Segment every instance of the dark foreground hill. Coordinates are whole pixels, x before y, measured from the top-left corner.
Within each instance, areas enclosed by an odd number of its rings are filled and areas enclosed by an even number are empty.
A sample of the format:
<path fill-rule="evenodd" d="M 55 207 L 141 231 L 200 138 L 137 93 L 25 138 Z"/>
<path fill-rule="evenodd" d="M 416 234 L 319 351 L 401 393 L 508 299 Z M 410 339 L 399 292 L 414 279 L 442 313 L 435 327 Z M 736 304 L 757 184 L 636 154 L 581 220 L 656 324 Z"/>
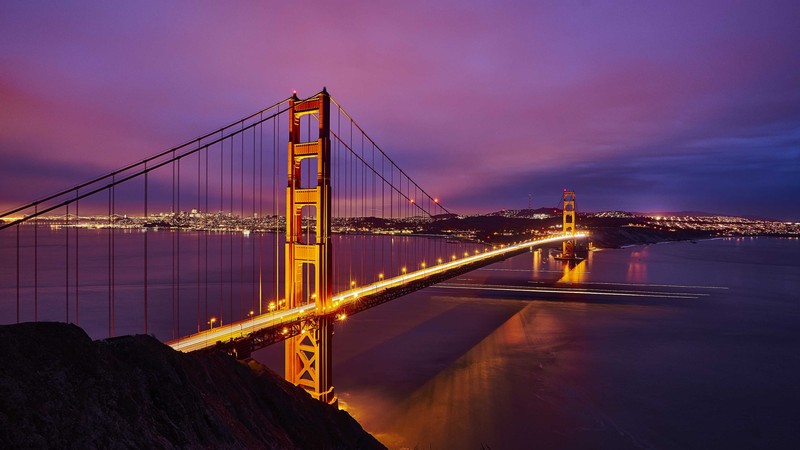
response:
<path fill-rule="evenodd" d="M 290 384 L 265 367 L 253 362 L 246 365 L 222 354 L 185 354 L 177 352 L 148 336 L 129 336 L 106 341 L 92 341 L 78 326 L 55 323 L 26 323 L 0 327 L 0 447 L 5 448 L 317 448 L 384 448 L 347 413 L 314 400 L 301 389 Z"/>

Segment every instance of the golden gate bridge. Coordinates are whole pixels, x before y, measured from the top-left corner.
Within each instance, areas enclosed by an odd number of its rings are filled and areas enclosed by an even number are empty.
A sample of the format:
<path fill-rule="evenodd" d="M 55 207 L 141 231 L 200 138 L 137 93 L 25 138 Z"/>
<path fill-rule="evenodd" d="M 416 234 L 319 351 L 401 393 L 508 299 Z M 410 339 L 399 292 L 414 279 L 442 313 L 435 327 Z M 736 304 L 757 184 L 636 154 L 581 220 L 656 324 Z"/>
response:
<path fill-rule="evenodd" d="M 586 236 L 575 231 L 575 193 L 564 191 L 562 232 L 557 235 L 531 237 L 512 244 L 491 245 L 473 240 L 426 236 L 424 230 L 455 216 L 435 197 L 422 188 L 382 150 L 325 89 L 306 99 L 293 96 L 203 136 L 97 178 L 0 214 L 0 294 L 0 323 L 53 320 L 81 325 L 95 338 L 142 332 L 155 334 L 177 350 L 223 349 L 243 359 L 261 347 L 285 341 L 285 377 L 322 401 L 336 404 L 331 368 L 334 323 L 356 313 L 455 276 L 519 254 L 538 246 L 562 243 L 562 257 L 575 258 L 575 241 Z"/>

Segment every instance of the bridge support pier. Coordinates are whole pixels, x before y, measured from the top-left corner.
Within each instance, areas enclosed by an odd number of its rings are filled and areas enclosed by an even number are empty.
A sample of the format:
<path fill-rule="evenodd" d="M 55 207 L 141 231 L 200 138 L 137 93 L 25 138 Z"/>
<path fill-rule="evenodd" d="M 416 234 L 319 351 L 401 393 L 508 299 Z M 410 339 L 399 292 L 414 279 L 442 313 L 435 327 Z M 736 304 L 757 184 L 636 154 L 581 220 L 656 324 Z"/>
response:
<path fill-rule="evenodd" d="M 330 240 L 331 229 L 330 134 L 330 98 L 325 89 L 315 97 L 301 102 L 295 94 L 289 102 L 288 184 L 287 188 L 285 286 L 286 308 L 295 308 L 311 302 L 316 302 L 316 317 L 305 322 L 301 334 L 286 341 L 285 353 L 285 376 L 288 381 L 302 387 L 314 397 L 331 404 L 337 403 L 332 384 L 332 346 L 333 320 L 327 313 L 331 307 L 332 297 L 332 256 Z M 317 117 L 318 123 L 317 141 L 302 142 L 301 119 L 305 116 Z M 312 208 L 316 232 L 303 235 L 304 213 L 311 219 Z M 302 178 L 304 160 L 308 164 L 307 171 L 316 165 L 316 183 Z"/>

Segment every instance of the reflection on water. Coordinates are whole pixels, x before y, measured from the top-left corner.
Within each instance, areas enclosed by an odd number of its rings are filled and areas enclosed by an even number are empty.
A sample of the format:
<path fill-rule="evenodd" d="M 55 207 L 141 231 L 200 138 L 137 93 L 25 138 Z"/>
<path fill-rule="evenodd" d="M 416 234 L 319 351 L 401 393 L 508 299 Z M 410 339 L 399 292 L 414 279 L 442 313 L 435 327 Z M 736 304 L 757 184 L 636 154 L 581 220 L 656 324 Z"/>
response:
<path fill-rule="evenodd" d="M 627 281 L 635 283 L 643 283 L 647 281 L 647 267 L 646 263 L 649 249 L 649 245 L 644 247 L 630 252 L 628 259 Z"/>
<path fill-rule="evenodd" d="M 586 270 L 588 263 L 585 259 L 578 261 L 562 261 L 563 269 L 563 276 L 557 281 L 560 283 L 579 283 L 585 281 L 586 277 Z"/>
<path fill-rule="evenodd" d="M 800 306 L 793 295 L 800 287 L 800 241 L 759 239 L 744 242 L 708 241 L 595 252 L 590 260 L 565 268 L 546 257 L 547 251 L 525 254 L 470 275 L 462 281 L 488 285 L 556 281 L 582 284 L 607 294 L 586 297 L 573 287 L 564 286 L 563 295 L 540 297 L 537 292 L 505 294 L 487 290 L 428 289 L 355 316 L 346 330 L 337 330 L 335 354 L 342 350 L 350 357 L 334 366 L 337 389 L 363 426 L 392 448 L 646 448 L 792 448 L 800 437 L 795 429 L 800 391 L 794 376 L 800 369 L 795 350 L 800 347 Z M 392 322 L 416 323 L 406 330 L 392 329 Z M 750 277 L 740 278 L 739 266 L 745 267 Z M 365 337 L 380 341 L 377 345 L 364 343 Z M 672 295 L 649 295 L 654 290 Z"/>
<path fill-rule="evenodd" d="M 800 414 L 797 349 L 800 345 L 800 302 L 800 239 L 743 239 L 706 241 L 591 252 L 587 260 L 571 266 L 555 259 L 548 250 L 531 252 L 456 278 L 449 289 L 425 289 L 359 314 L 336 326 L 334 345 L 334 384 L 347 409 L 371 432 L 394 448 L 538 448 L 792 448 L 800 439 L 795 425 Z M 226 320 L 257 304 L 260 254 L 269 262 L 282 243 L 279 236 L 180 233 L 187 263 L 172 269 L 176 233 L 160 232 L 150 234 L 151 256 L 161 260 L 148 268 L 151 327 L 161 337 L 171 334 L 171 314 L 181 307 L 179 330 L 193 330 L 205 323 L 206 307 Z M 101 230 L 81 230 L 81 241 L 99 244 L 80 254 L 80 289 L 74 291 L 75 266 L 65 264 L 76 256 L 42 230 L 39 243 L 52 254 L 41 256 L 40 274 L 52 273 L 54 282 L 39 285 L 40 317 L 60 321 L 80 296 L 81 319 L 101 324 L 91 335 L 104 336 L 107 313 L 107 233 Z M 453 257 L 447 242 L 426 247 L 426 238 L 339 236 L 340 248 L 369 248 L 369 257 L 339 265 L 335 277 L 339 286 L 402 270 L 390 254 L 404 247 L 408 266 Z M 119 332 L 141 332 L 144 265 L 136 257 L 143 249 L 143 232 L 118 234 L 117 325 Z M 14 240 L 0 240 L 0 279 L 5 287 L 15 279 Z M 280 271 L 271 266 L 264 268 L 263 290 L 272 300 L 282 293 Z M 9 323 L 15 316 L 14 291 L 0 291 L 0 318 Z M 279 344 L 257 354 L 282 373 L 282 348 Z M 24 289 L 31 291 L 32 273 L 23 273 Z M 214 257 L 200 267 L 192 257 L 204 258 L 206 251 Z M 23 304 L 22 320 L 31 317 L 30 304 Z M 73 303 L 64 304 L 64 290 L 71 292 Z M 170 289 L 173 278 L 181 279 L 180 289 Z M 22 238 L 23 246 L 30 246 L 30 236 Z"/>
<path fill-rule="evenodd" d="M 532 270 L 534 274 L 542 270 L 543 263 L 542 262 L 542 249 L 537 249 L 532 252 Z"/>

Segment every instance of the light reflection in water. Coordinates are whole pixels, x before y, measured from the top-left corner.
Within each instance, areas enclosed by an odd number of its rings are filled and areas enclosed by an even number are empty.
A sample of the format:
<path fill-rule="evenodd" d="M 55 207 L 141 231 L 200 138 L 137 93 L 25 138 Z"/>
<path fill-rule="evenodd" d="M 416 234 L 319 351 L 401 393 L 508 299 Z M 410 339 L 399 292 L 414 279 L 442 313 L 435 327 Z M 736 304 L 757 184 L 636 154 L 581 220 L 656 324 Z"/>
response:
<path fill-rule="evenodd" d="M 563 261 L 563 275 L 558 281 L 558 283 L 579 283 L 585 281 L 587 269 L 587 260 L 582 260 L 578 262 Z"/>
<path fill-rule="evenodd" d="M 483 442 L 493 448 L 519 448 L 522 442 L 529 441 L 542 427 L 563 429 L 566 425 L 562 416 L 551 410 L 547 417 L 541 416 L 541 402 L 550 403 L 541 375 L 554 361 L 553 348 L 558 347 L 560 338 L 565 332 L 562 321 L 554 315 L 541 313 L 535 306 L 529 306 L 515 315 L 447 368 L 418 389 L 404 401 L 395 406 L 385 428 L 374 430 L 381 440 L 391 448 L 474 448 Z"/>
<path fill-rule="evenodd" d="M 646 263 L 648 255 L 649 247 L 646 246 L 642 248 L 631 252 L 628 260 L 627 281 L 629 282 L 642 283 L 647 281 L 647 265 Z"/>
<path fill-rule="evenodd" d="M 797 246 L 785 251 L 788 240 L 741 241 L 747 252 L 738 251 L 735 242 L 707 241 L 699 247 L 688 243 L 601 252 L 563 274 L 565 279 L 585 275 L 584 283 L 598 283 L 616 291 L 647 289 L 678 293 L 689 291 L 712 294 L 695 301 L 610 296 L 601 302 L 574 296 L 556 299 L 520 298 L 498 299 L 496 295 L 456 294 L 424 301 L 425 290 L 413 295 L 421 298 L 416 307 L 444 300 L 457 303 L 461 312 L 441 322 L 419 322 L 421 327 L 396 335 L 365 358 L 337 372 L 340 392 L 350 392 L 355 418 L 391 448 L 596 448 L 601 449 L 674 447 L 678 440 L 688 447 L 715 448 L 759 447 L 774 448 L 796 440 L 796 424 L 774 417 L 789 417 L 796 408 L 798 389 L 791 362 L 797 346 L 796 303 L 790 293 L 798 289 Z M 528 304 L 498 327 L 482 326 L 477 305 L 506 305 L 512 302 Z M 545 265 L 546 250 L 531 261 L 526 254 L 502 268 L 519 269 L 517 282 L 528 282 L 527 270 L 558 270 L 550 276 L 562 276 L 560 261 Z M 390 356 L 369 383 L 344 383 L 343 371 L 359 373 L 384 352 Z M 468 349 L 448 342 L 454 335 L 448 324 L 459 323 L 457 334 L 478 329 L 487 336 Z M 703 269 L 713 263 L 719 278 L 714 285 L 705 285 Z M 384 314 L 381 306 L 353 320 L 360 320 Z M 742 278 L 735 269 L 744 264 L 755 274 Z M 386 320 L 396 320 L 406 314 L 398 310 L 387 314 Z M 438 368 L 447 351 L 453 358 L 442 370 Z M 778 260 L 778 264 L 752 265 L 755 256 L 764 263 Z M 398 383 L 401 378 L 413 378 L 415 383 Z M 645 288 L 627 283 L 655 283 Z M 708 333 L 709 323 L 720 333 Z M 707 260 L 696 260 L 699 250 Z"/>

